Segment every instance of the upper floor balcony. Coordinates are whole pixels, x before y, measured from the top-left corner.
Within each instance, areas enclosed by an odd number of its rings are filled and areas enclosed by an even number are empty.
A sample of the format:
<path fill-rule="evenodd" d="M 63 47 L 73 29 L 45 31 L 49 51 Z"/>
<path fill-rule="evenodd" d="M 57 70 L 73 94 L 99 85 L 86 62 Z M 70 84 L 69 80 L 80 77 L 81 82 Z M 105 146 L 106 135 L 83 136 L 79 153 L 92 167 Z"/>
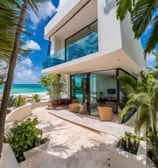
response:
<path fill-rule="evenodd" d="M 95 21 L 78 32 L 76 33 L 72 36 L 65 40 L 65 48 L 59 50 L 53 54 L 49 55 L 47 59 L 43 61 L 43 67 L 44 69 L 47 68 L 61 64 L 67 62 L 83 57 L 94 53 L 97 52 L 98 52 L 98 35 L 97 26 L 97 22 Z"/>

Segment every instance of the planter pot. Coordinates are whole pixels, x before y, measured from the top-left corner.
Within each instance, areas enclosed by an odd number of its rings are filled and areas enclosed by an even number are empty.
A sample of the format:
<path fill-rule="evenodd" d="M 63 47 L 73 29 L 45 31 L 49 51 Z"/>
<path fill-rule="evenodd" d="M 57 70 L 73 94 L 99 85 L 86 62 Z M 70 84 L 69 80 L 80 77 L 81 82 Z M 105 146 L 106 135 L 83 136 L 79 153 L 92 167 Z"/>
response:
<path fill-rule="evenodd" d="M 117 147 L 109 147 L 108 150 L 110 161 L 110 167 L 113 168 L 117 167 L 118 168 L 146 168 L 146 153 L 142 154 L 137 153 L 137 155 L 132 154 L 128 152 L 124 151 L 121 149 Z"/>
<path fill-rule="evenodd" d="M 24 152 L 24 156 L 26 160 L 27 159 L 30 158 L 38 152 L 42 150 L 46 150 L 48 146 L 49 142 L 49 141 L 46 142 L 40 145 L 29 150 Z"/>
<path fill-rule="evenodd" d="M 97 108 L 99 112 L 99 114 L 100 120 L 105 121 L 111 121 L 113 116 L 112 108 L 110 107 L 98 106 Z"/>

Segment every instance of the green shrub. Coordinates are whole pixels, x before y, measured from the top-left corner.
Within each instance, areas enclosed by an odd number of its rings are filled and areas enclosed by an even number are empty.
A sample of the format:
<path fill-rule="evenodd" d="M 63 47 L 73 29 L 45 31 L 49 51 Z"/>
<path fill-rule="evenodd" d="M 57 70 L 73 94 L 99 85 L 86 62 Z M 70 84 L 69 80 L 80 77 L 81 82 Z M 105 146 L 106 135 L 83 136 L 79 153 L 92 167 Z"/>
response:
<path fill-rule="evenodd" d="M 158 132 L 157 135 L 153 133 L 151 130 L 151 129 L 150 127 L 147 135 L 148 140 L 147 138 L 147 144 L 150 146 L 149 151 L 148 155 L 150 152 L 150 157 L 149 155 L 150 159 L 154 162 L 154 164 L 158 166 L 158 137 L 157 139 L 158 135 Z M 156 135 L 156 137 L 154 136 Z"/>
<path fill-rule="evenodd" d="M 43 139 L 42 136 L 42 132 L 40 129 L 36 128 L 37 123 L 38 125 L 38 121 L 36 118 L 32 120 L 29 118 L 23 122 L 19 124 L 17 124 L 12 128 L 10 130 L 5 136 L 4 139 L 5 142 L 10 144 L 11 147 L 15 154 L 16 158 L 18 162 L 25 160 L 23 153 L 24 152 L 43 143 L 47 140 L 45 139 Z"/>
<path fill-rule="evenodd" d="M 19 107 L 25 105 L 26 103 L 26 99 L 20 95 L 16 98 L 15 103 L 15 107 Z"/>
<path fill-rule="evenodd" d="M 34 94 L 32 97 L 33 101 L 36 102 L 40 102 L 40 96 L 38 94 Z"/>
<path fill-rule="evenodd" d="M 125 132 L 125 136 L 119 141 L 119 147 L 125 151 L 129 152 L 133 154 L 137 154 L 137 152 L 139 145 L 140 140 L 143 140 L 143 138 L 139 136 L 137 136 L 133 134 L 130 132 Z"/>
<path fill-rule="evenodd" d="M 13 95 L 9 97 L 8 106 L 9 107 L 15 107 L 16 105 L 16 99 Z"/>

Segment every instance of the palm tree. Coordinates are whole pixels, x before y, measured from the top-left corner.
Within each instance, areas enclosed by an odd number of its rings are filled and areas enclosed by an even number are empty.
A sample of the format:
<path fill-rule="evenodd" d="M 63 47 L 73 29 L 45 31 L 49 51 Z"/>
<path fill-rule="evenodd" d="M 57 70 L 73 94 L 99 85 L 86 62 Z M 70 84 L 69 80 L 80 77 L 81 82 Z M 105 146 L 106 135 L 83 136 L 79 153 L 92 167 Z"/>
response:
<path fill-rule="evenodd" d="M 39 83 L 40 83 L 47 89 L 48 93 L 49 94 L 51 99 L 59 99 L 65 91 L 66 85 L 66 80 L 65 75 L 53 74 L 49 74 L 46 76 L 41 76 L 40 79 Z"/>
<path fill-rule="evenodd" d="M 137 109 L 137 112 L 135 124 L 135 128 L 136 132 L 141 132 L 139 131 L 143 128 L 145 135 L 146 138 L 152 148 L 153 159 L 156 165 L 158 165 L 158 126 L 157 128 L 158 120 L 158 101 L 157 103 L 158 97 L 158 84 L 157 80 L 152 73 L 144 74 L 146 73 L 142 72 L 140 74 L 140 78 L 137 80 L 131 76 L 124 74 L 119 76 L 120 84 L 121 84 L 121 88 L 126 90 L 128 98 L 128 100 L 126 104 L 121 113 L 121 117 L 122 117 L 127 113 L 129 109 L 133 108 Z"/>
<path fill-rule="evenodd" d="M 16 6 L 10 6 L 12 5 L 7 3 L 9 2 L 7 0 L 5 1 L 0 1 L 0 31 L 0 57 L 1 61 L 9 62 L 10 54 L 12 50 L 14 41 L 14 37 L 17 23 L 18 15 L 18 9 L 14 7 Z"/>
<path fill-rule="evenodd" d="M 15 36 L 13 37 L 14 41 L 10 57 L 8 72 L 7 77 L 5 84 L 2 100 L 2 102 L 0 112 L 0 155 L 1 157 L 2 146 L 3 142 L 4 128 L 6 116 L 6 112 L 8 103 L 9 97 L 10 92 L 13 79 L 13 76 L 16 63 L 18 55 L 19 51 L 20 53 L 19 47 L 20 49 L 20 38 L 21 34 L 23 31 L 25 19 L 27 7 L 30 6 L 35 12 L 37 11 L 37 7 L 36 3 L 39 2 L 41 2 L 41 0 L 22 0 L 20 8 L 20 14 L 19 14 L 17 26 L 15 32 Z M 13 5 L 11 1 L 7 1 L 11 8 Z M 18 0 L 14 0 L 14 3 L 18 4 L 19 1 Z"/>
<path fill-rule="evenodd" d="M 156 46 L 156 45 L 158 41 L 158 16 L 155 14 L 154 13 L 158 6 L 158 1 L 156 0 L 127 0 L 117 0 L 117 17 L 122 21 L 126 16 L 129 13 L 131 17 L 133 31 L 136 39 L 140 38 L 149 26 L 152 26 L 152 30 L 147 41 L 144 53 L 146 54 L 152 52 Z"/>

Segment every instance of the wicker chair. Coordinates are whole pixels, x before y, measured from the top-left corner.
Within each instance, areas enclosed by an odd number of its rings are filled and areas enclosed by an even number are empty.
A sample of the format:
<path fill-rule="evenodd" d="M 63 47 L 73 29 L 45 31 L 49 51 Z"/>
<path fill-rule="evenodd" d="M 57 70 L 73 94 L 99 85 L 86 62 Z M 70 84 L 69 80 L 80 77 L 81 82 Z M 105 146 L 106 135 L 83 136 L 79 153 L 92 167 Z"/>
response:
<path fill-rule="evenodd" d="M 100 120 L 105 121 L 111 121 L 113 116 L 113 112 L 111 107 L 98 106 L 97 108 L 99 112 L 99 114 Z"/>

